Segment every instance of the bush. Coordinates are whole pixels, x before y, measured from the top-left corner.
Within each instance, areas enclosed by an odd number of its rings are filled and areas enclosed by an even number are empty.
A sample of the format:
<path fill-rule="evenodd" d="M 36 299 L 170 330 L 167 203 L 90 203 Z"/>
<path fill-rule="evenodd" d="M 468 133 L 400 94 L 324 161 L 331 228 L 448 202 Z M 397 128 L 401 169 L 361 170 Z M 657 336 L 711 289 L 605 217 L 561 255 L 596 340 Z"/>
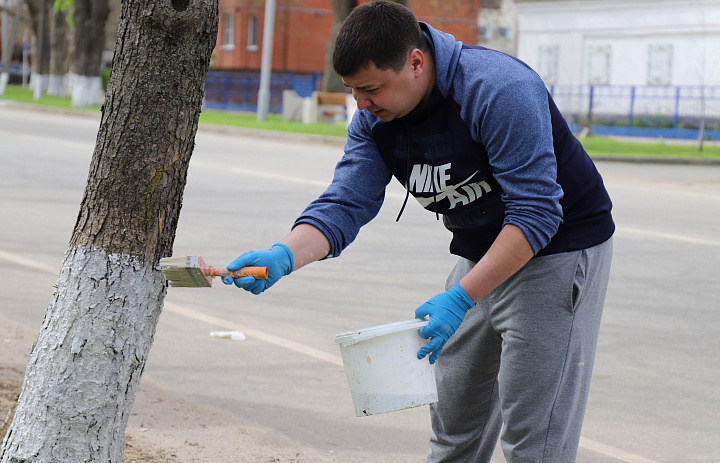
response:
<path fill-rule="evenodd" d="M 111 68 L 109 67 L 105 67 L 103 68 L 102 68 L 100 73 L 102 80 L 103 91 L 107 91 L 107 88 L 111 72 Z"/>

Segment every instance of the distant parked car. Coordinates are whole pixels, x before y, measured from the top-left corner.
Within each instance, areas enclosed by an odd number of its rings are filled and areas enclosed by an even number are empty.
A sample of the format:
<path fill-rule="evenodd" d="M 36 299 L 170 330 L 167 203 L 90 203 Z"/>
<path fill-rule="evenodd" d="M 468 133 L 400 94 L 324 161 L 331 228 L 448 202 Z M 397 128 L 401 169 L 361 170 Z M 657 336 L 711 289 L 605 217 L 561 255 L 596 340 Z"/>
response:
<path fill-rule="evenodd" d="M 10 63 L 9 79 L 8 83 L 15 84 L 23 84 L 23 65 L 20 63 Z M 0 72 L 4 72 L 3 69 L 3 65 L 0 61 Z M 30 65 L 27 70 L 29 77 L 31 70 Z"/>

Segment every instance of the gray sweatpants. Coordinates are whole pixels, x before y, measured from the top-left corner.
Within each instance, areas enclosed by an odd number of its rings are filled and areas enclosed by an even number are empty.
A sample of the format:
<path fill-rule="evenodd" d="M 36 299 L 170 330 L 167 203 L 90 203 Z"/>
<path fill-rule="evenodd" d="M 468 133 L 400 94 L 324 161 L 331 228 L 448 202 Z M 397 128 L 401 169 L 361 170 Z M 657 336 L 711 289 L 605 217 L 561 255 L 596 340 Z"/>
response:
<path fill-rule="evenodd" d="M 483 299 L 469 311 L 457 332 L 450 338 L 436 364 L 439 401 L 431 407 L 432 434 L 427 462 L 489 462 L 504 424 L 501 443 L 507 462 L 553 462 L 570 463 L 575 461 L 590 384 L 597 341 L 612 259 L 612 239 L 602 244 L 585 250 L 533 258 L 522 269 Z M 447 280 L 447 288 L 451 287 L 472 269 L 474 262 L 461 258 Z"/>

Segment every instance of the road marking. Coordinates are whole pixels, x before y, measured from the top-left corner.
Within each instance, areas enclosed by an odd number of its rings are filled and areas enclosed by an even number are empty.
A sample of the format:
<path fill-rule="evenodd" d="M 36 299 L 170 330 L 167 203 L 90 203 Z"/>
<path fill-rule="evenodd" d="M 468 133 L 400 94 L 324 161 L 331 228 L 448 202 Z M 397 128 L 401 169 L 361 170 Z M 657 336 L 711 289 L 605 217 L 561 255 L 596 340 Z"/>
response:
<path fill-rule="evenodd" d="M 198 168 L 239 175 L 297 184 L 311 186 L 320 188 L 324 190 L 329 186 L 330 181 L 326 180 L 315 180 L 299 177 L 260 171 L 205 161 L 200 161 L 192 160 L 190 168 Z M 385 198 L 390 197 L 404 199 L 405 194 L 391 190 L 397 187 L 394 183 L 386 187 Z"/>
<path fill-rule="evenodd" d="M 0 250 L 0 258 L 13 263 L 36 270 L 42 271 L 48 273 L 55 275 L 59 275 L 60 271 L 60 267 L 53 267 L 39 262 L 24 258 L 23 256 L 16 254 Z"/>
<path fill-rule="evenodd" d="M 258 330 L 244 326 L 172 303 L 165 302 L 163 309 L 169 312 L 228 330 L 240 331 L 249 336 L 277 346 L 338 366 L 343 366 L 342 358 L 296 342 Z M 580 438 L 580 446 L 591 451 L 614 458 L 625 463 L 661 463 L 582 437 Z M 0 258 L 16 264 L 55 275 L 59 274 L 59 269 L 28 259 L 16 254 L 0 250 Z"/>
<path fill-rule="evenodd" d="M 580 439 L 580 446 L 587 449 L 627 463 L 661 463 L 656 461 L 621 450 L 586 438 L 582 437 Z"/>
<path fill-rule="evenodd" d="M 205 161 L 201 161 L 191 160 L 191 164 L 190 168 L 198 168 L 212 170 L 220 172 L 228 173 L 265 179 L 318 187 L 325 188 L 329 185 L 329 181 L 321 181 L 304 178 L 254 170 L 238 167 L 222 165 L 222 164 Z"/>
<path fill-rule="evenodd" d="M 231 330 L 243 332 L 249 337 L 255 338 L 280 347 L 297 352 L 304 355 L 339 366 L 343 366 L 343 362 L 340 356 L 330 354 L 314 348 L 267 333 L 263 331 L 250 328 L 175 304 L 166 302 L 163 309 L 179 315 L 222 328 L 225 330 Z"/>
<path fill-rule="evenodd" d="M 342 358 L 338 356 L 326 353 L 317 349 L 267 333 L 263 331 L 241 326 L 232 322 L 228 321 L 172 303 L 165 302 L 164 309 L 177 314 L 212 325 L 220 327 L 224 327 L 234 330 L 243 332 L 247 335 L 274 345 L 288 349 L 316 359 L 321 360 L 336 365 L 343 366 Z M 0 250 L 0 259 L 6 260 L 15 264 L 54 275 L 59 275 L 60 269 L 29 259 L 25 258 L 20 255 L 6 251 Z"/>
<path fill-rule="evenodd" d="M 708 200 L 720 200 L 717 187 L 716 182 L 712 180 L 702 180 L 692 184 L 663 181 L 643 180 L 632 177 L 624 177 L 615 181 L 608 181 L 604 183 L 610 188 L 621 188 L 643 192 L 651 193 L 656 195 L 661 194 L 671 195 L 675 196 L 679 194 L 686 196 L 692 196 Z M 613 176 L 617 178 L 617 174 Z"/>
<path fill-rule="evenodd" d="M 623 233 L 627 233 L 646 236 L 650 237 L 696 244 L 707 246 L 720 247 L 720 241 L 715 241 L 690 237 L 665 233 L 632 228 L 624 227 L 617 227 L 617 231 Z"/>
<path fill-rule="evenodd" d="M 3 138 L 7 136 L 23 139 L 34 142 L 40 142 L 50 144 L 54 146 L 61 145 L 80 150 L 90 150 L 91 155 L 94 148 L 94 144 L 90 142 L 79 142 L 55 137 L 39 135 L 22 134 L 0 130 L 0 138 Z M 87 154 L 87 151 L 82 153 Z"/>

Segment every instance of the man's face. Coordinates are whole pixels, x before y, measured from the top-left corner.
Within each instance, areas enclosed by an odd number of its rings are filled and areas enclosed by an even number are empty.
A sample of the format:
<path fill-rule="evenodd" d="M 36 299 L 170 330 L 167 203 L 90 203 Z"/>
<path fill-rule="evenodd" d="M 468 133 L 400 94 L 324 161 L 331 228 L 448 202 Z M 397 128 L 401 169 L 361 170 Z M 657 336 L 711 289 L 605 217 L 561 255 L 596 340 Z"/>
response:
<path fill-rule="evenodd" d="M 355 74 L 343 78 L 343 83 L 351 89 L 359 110 L 366 109 L 382 121 L 387 122 L 406 115 L 420 103 L 424 96 L 425 91 L 418 77 L 417 66 L 413 65 L 413 61 L 410 57 L 399 73 L 392 70 L 380 70 L 372 63 Z"/>

